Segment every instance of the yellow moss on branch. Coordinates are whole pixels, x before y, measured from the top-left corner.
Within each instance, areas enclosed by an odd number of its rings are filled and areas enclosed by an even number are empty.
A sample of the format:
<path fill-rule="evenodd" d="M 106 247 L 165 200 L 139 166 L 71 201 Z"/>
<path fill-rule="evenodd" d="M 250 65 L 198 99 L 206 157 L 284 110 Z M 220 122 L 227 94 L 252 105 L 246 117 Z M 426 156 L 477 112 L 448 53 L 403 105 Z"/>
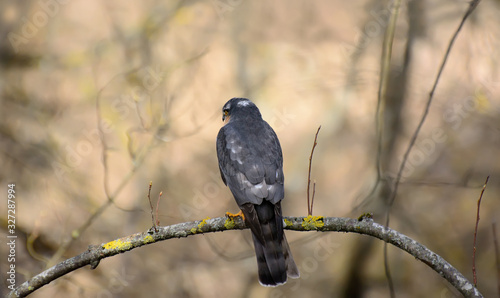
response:
<path fill-rule="evenodd" d="M 104 245 L 103 246 L 104 249 L 117 249 L 121 251 L 127 250 L 131 248 L 132 248 L 132 243 L 131 243 L 128 241 L 123 241 L 122 239 L 118 239 L 107 243 Z"/>
<path fill-rule="evenodd" d="M 322 227 L 324 227 L 324 221 L 322 216 L 315 216 L 309 215 L 308 217 L 304 218 L 301 225 L 307 230 L 317 230 Z"/>
<path fill-rule="evenodd" d="M 285 226 L 283 227 L 289 226 L 293 226 L 293 222 L 287 219 L 284 219 Z"/>
<path fill-rule="evenodd" d="M 197 228 L 193 228 L 190 230 L 192 234 L 196 234 L 198 232 L 202 232 L 202 227 L 206 225 L 207 224 L 207 220 L 211 219 L 209 218 L 211 217 L 208 217 L 204 219 L 198 224 Z"/>
<path fill-rule="evenodd" d="M 225 220 L 224 227 L 229 230 L 234 228 L 235 227 L 235 223 L 233 218 L 231 217 L 229 217 Z"/>
<path fill-rule="evenodd" d="M 146 244 L 150 243 L 155 242 L 154 238 L 150 235 L 149 235 L 145 237 L 144 238 L 143 243 Z"/>

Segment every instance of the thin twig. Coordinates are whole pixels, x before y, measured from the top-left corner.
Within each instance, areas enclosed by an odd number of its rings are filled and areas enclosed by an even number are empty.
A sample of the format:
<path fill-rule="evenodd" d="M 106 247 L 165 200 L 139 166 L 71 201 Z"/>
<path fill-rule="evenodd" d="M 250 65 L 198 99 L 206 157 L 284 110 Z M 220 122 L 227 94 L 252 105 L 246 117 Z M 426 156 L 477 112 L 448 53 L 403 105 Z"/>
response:
<path fill-rule="evenodd" d="M 489 179 L 488 175 L 484 184 L 479 198 L 477 204 L 477 214 L 475 227 L 473 243 L 472 267 L 474 287 L 477 287 L 477 279 L 475 262 L 476 246 L 476 239 L 478 227 L 478 225 L 480 218 L 480 206 L 484 191 L 485 191 Z"/>
<path fill-rule="evenodd" d="M 157 231 L 157 227 L 160 225 L 159 214 L 158 216 L 159 208 L 159 204 L 162 197 L 162 191 L 160 191 L 159 196 L 157 202 L 155 216 L 156 220 L 155 221 L 156 225 L 155 227 L 155 231 Z"/>
<path fill-rule="evenodd" d="M 307 190 L 307 201 L 308 215 L 312 215 L 312 205 L 310 201 L 310 188 L 311 178 L 312 160 L 315 148 L 317 144 L 317 139 L 319 132 L 321 128 L 321 125 L 320 125 L 317 130 L 314 141 L 309 159 L 308 179 Z M 313 195 L 312 199 L 314 199 L 314 193 L 313 191 Z"/>
<path fill-rule="evenodd" d="M 493 222 L 492 225 L 492 229 L 494 246 L 495 252 L 494 250 L 496 262 L 497 277 L 498 297 L 500 298 L 500 251 L 498 242 L 497 237 L 496 226 L 496 222 Z"/>
<path fill-rule="evenodd" d="M 311 214 L 309 215 L 312 215 L 314 201 L 316 189 L 316 181 L 314 181 L 313 184 L 313 191 L 311 201 Z"/>
<path fill-rule="evenodd" d="M 157 229 L 156 228 L 154 215 L 154 211 L 150 196 L 151 194 L 152 185 L 152 181 L 150 181 L 148 192 L 148 195 L 147 195 L 150 206 L 151 217 L 153 226 L 153 228 Z"/>

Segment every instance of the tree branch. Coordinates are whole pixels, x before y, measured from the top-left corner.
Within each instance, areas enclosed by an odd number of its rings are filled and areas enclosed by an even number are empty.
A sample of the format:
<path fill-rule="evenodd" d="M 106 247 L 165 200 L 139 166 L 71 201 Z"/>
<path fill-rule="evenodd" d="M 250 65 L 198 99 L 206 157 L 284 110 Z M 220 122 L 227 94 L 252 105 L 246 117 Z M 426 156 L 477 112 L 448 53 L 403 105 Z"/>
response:
<path fill-rule="evenodd" d="M 98 245 L 91 246 L 83 253 L 60 263 L 35 276 L 22 284 L 9 294 L 9 297 L 23 297 L 31 293 L 62 276 L 79 268 L 89 265 L 93 268 L 97 267 L 99 260 L 146 245 L 173 238 L 187 237 L 192 235 L 233 230 L 247 229 L 241 217 L 228 218 L 223 217 L 204 220 L 177 224 L 169 226 L 158 227 L 158 232 L 150 231 L 135 234 Z M 312 216 L 306 217 L 284 217 L 285 229 L 297 231 L 347 232 L 362 234 L 378 238 L 403 250 L 430 267 L 445 279 L 466 297 L 483 297 L 479 291 L 456 269 L 441 257 L 416 241 L 396 231 L 376 223 L 369 216 L 358 219 Z"/>

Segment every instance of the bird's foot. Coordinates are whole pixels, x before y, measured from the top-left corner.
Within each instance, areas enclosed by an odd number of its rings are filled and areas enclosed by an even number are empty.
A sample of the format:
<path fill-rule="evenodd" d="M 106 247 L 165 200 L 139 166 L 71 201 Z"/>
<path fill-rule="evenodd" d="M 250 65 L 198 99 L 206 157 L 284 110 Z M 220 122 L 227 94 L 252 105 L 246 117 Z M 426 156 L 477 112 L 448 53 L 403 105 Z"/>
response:
<path fill-rule="evenodd" d="M 243 212 L 240 210 L 239 212 L 235 214 L 228 212 L 226 212 L 226 216 L 233 219 L 236 217 L 241 217 L 244 221 L 245 219 Z"/>

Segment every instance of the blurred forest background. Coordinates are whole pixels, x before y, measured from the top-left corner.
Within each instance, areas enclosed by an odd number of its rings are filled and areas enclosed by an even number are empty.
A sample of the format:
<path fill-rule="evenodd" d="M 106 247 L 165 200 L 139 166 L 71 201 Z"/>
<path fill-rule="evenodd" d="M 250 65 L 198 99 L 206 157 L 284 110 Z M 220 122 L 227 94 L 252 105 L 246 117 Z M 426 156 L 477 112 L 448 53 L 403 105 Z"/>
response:
<path fill-rule="evenodd" d="M 283 149 L 286 193 L 284 215 L 307 216 L 306 195 L 308 160 L 317 126 L 322 125 L 313 162 L 312 178 L 317 182 L 314 215 L 352 217 L 373 211 L 375 222 L 384 223 L 386 203 L 403 155 L 423 113 L 428 96 L 449 41 L 468 6 L 468 1 L 403 1 L 396 27 L 384 115 L 380 180 L 377 175 L 377 136 L 375 126 L 382 43 L 391 10 L 390 1 L 256 1 L 234 0 L 192 1 L 93 1 L 71 0 L 0 1 L 0 179 L 3 191 L 1 240 L 2 274 L 6 273 L 6 184 L 17 183 L 17 284 L 60 261 L 81 253 L 89 246 L 147 230 L 152 226 L 147 191 L 151 180 L 153 204 L 163 190 L 159 211 L 161 226 L 223 215 L 226 211 L 237 212 L 236 204 L 219 177 L 214 141 L 221 124 L 221 106 L 232 97 L 252 98 L 278 135 Z M 496 296 L 498 283 L 492 227 L 500 216 L 500 17 L 500 0 L 484 0 L 466 23 L 453 48 L 426 121 L 410 155 L 391 215 L 391 226 L 437 252 L 472 281 L 472 253 L 477 201 L 486 176 L 491 176 L 482 201 L 477 243 L 478 288 L 487 297 Z M 262 288 L 257 281 L 256 263 L 249 231 L 235 231 L 164 241 L 103 260 L 95 271 L 86 267 L 65 276 L 35 292 L 32 297 L 331 297 L 385 297 L 389 295 L 383 262 L 383 242 L 355 234 L 286 232 L 302 277 L 278 288 Z M 439 275 L 407 254 L 389 246 L 389 260 L 397 297 L 458 297 L 458 293 Z"/>

